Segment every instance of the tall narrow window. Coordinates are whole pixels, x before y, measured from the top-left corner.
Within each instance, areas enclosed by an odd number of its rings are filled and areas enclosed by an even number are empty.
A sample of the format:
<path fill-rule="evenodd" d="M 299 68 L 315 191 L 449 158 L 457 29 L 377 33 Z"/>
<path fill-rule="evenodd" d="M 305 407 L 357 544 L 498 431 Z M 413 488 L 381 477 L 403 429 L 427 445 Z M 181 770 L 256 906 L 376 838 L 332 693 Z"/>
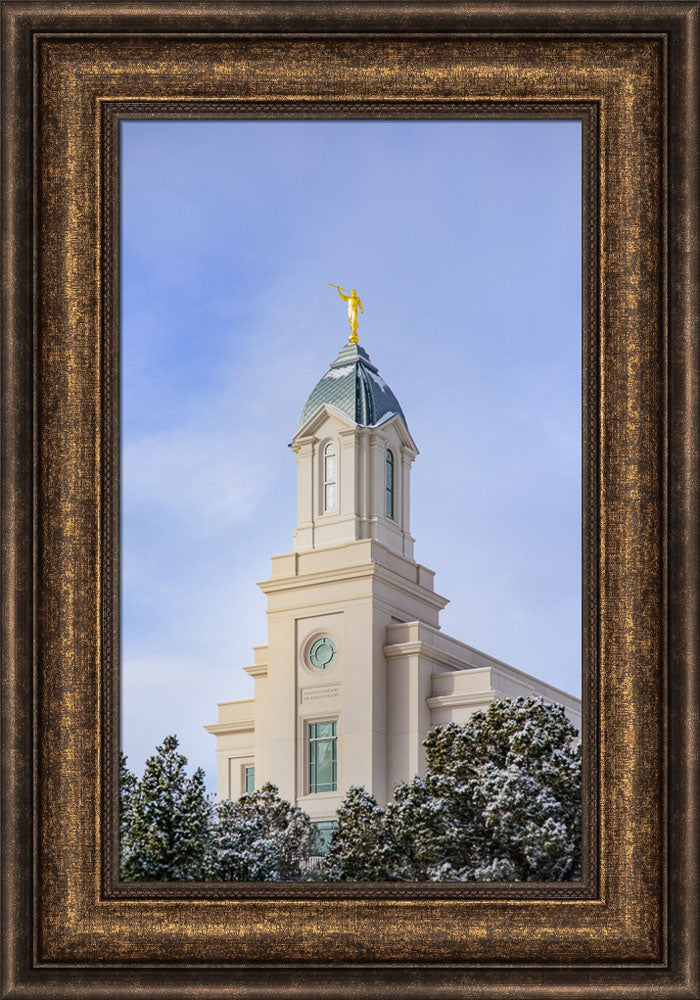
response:
<path fill-rule="evenodd" d="M 385 497 L 385 508 L 386 516 L 393 519 L 394 517 L 394 458 L 391 450 L 387 450 L 386 455 L 386 474 Z"/>
<path fill-rule="evenodd" d="M 309 741 L 308 745 L 309 755 L 309 794 L 337 791 L 337 721 L 326 721 L 309 724 Z"/>
<path fill-rule="evenodd" d="M 330 443 L 326 445 L 324 452 L 324 511 L 327 512 L 336 510 L 336 485 L 337 481 L 336 466 L 336 450 L 334 444 Z"/>
<path fill-rule="evenodd" d="M 255 789 L 255 771 L 254 766 L 244 766 L 244 794 L 251 794 Z"/>

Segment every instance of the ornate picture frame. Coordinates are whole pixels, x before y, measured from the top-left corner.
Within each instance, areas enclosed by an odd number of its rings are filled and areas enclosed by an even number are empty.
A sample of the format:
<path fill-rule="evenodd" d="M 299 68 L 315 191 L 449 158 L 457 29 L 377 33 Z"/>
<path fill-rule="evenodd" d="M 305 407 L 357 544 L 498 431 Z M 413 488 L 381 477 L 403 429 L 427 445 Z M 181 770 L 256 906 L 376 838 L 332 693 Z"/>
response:
<path fill-rule="evenodd" d="M 697 173 L 697 3 L 524 4 L 271 2 L 135 5 L 48 3 L 3 2 L 4 313 L 3 376 L 3 997 L 376 995 L 447 996 L 700 996 L 697 966 L 697 516 L 698 502 Z M 118 123 L 125 117 L 330 117 L 572 117 L 584 122 L 584 255 L 584 553 L 584 868 L 582 882 L 565 884 L 214 884 L 128 884 L 117 881 L 118 518 Z"/>

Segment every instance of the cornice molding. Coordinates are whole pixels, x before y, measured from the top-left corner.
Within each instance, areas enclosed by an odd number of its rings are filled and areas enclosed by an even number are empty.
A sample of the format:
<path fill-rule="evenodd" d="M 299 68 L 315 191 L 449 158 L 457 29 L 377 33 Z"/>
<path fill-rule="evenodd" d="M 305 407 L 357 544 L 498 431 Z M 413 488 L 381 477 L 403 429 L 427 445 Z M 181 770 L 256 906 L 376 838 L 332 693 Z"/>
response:
<path fill-rule="evenodd" d="M 236 720 L 228 723 L 224 722 L 206 725 L 203 728 L 210 733 L 217 736 L 231 734 L 246 732 L 253 732 L 255 728 L 255 723 L 254 719 L 248 719 L 244 720 Z"/>
<path fill-rule="evenodd" d="M 435 696 L 426 699 L 426 704 L 431 710 L 443 708 L 454 708 L 464 706 L 470 706 L 481 703 L 485 701 L 490 702 L 496 701 L 499 697 L 503 698 L 507 697 L 503 693 L 490 690 L 485 690 L 480 692 L 474 692 Z"/>
<path fill-rule="evenodd" d="M 422 601 L 430 606 L 440 610 L 446 606 L 449 600 L 436 593 L 408 580 L 378 563 L 372 562 L 368 564 L 352 566 L 334 570 L 328 570 L 302 575 L 287 576 L 258 582 L 257 585 L 266 595 L 346 581 L 375 578 L 399 591 Z"/>
<path fill-rule="evenodd" d="M 260 663 L 246 666 L 242 668 L 251 677 L 255 678 L 267 676 L 268 672 L 268 663 Z"/>
<path fill-rule="evenodd" d="M 494 669 L 490 667 L 478 667 L 435 647 L 431 646 L 420 640 L 414 640 L 403 643 L 391 644 L 383 647 L 384 656 L 388 660 L 419 655 L 437 664 L 447 666 L 454 670 L 463 670 L 468 669 L 473 671 Z"/>

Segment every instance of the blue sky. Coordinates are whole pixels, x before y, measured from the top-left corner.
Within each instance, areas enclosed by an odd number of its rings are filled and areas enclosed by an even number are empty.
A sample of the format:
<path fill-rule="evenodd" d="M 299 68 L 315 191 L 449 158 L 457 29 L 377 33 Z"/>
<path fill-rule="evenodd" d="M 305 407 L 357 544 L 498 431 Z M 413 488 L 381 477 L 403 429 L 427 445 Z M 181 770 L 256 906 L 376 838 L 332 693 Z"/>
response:
<path fill-rule="evenodd" d="M 216 701 L 252 696 L 252 682 L 241 668 L 252 661 L 252 645 L 266 641 L 265 599 L 254 583 L 269 576 L 269 556 L 291 550 L 296 518 L 296 465 L 288 447 L 307 396 L 347 338 L 346 310 L 326 281 L 357 288 L 365 305 L 360 340 L 401 403 L 420 453 L 412 470 L 412 524 L 416 559 L 436 571 L 436 590 L 451 600 L 441 619 L 444 631 L 575 694 L 580 693 L 580 371 L 581 337 L 580 126 L 576 122 L 128 122 L 122 124 L 122 679 L 123 747 L 136 771 L 166 734 L 175 731 L 191 764 L 204 766 L 211 790 L 215 784 L 214 740 L 201 726 L 216 720 Z"/>

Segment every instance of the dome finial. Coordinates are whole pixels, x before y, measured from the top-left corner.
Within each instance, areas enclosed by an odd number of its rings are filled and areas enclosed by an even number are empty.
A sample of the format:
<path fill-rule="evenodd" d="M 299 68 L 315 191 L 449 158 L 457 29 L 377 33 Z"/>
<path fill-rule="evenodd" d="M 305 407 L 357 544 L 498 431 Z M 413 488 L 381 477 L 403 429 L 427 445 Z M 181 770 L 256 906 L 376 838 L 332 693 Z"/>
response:
<path fill-rule="evenodd" d="M 348 339 L 350 343 L 359 343 L 359 337 L 357 331 L 359 325 L 358 318 L 358 307 L 364 315 L 364 309 L 362 301 L 357 293 L 356 289 L 349 290 L 335 284 L 328 282 L 328 287 L 335 287 L 338 291 L 340 298 L 344 301 L 348 302 L 348 317 L 351 329 L 351 333 Z"/>

